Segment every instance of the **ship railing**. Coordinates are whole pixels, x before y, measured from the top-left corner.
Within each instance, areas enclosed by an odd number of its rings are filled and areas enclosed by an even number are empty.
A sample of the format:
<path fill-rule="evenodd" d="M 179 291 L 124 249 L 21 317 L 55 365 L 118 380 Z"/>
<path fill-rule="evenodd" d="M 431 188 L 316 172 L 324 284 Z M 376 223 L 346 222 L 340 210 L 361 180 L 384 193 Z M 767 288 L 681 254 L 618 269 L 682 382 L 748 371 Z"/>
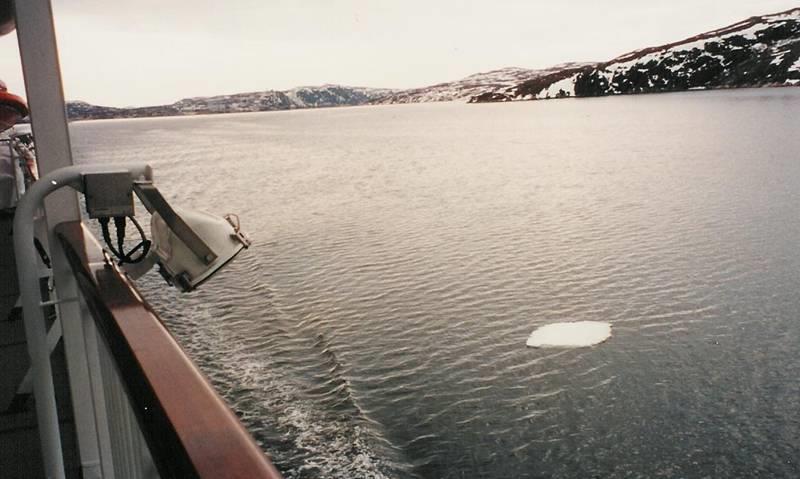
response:
<path fill-rule="evenodd" d="M 185 353 L 154 310 L 147 303 L 137 289 L 109 258 L 93 235 L 81 221 L 68 221 L 55 226 L 55 238 L 68 264 L 77 286 L 80 317 L 60 317 L 61 322 L 76 321 L 83 323 L 85 350 L 89 368 L 88 401 L 93 404 L 99 465 L 83 470 L 83 476 L 127 478 L 169 477 L 174 478 L 280 478 L 279 474 L 238 418 Z"/>

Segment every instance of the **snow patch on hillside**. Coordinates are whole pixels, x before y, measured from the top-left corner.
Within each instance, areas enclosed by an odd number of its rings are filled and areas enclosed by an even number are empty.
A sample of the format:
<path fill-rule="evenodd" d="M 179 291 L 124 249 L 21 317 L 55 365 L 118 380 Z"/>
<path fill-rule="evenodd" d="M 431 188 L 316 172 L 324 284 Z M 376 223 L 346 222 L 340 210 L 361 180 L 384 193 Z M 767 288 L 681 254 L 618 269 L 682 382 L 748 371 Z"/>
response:
<path fill-rule="evenodd" d="M 666 45 L 635 50 L 590 68 L 567 69 L 498 90 L 488 90 L 471 98 L 469 102 L 526 100 L 556 98 L 571 96 L 591 96 L 753 86 L 796 85 L 800 83 L 800 7 L 780 14 L 753 17 L 729 26 Z"/>
<path fill-rule="evenodd" d="M 575 95 L 575 83 L 576 75 L 572 76 L 556 82 L 541 90 L 536 96 L 537 99 L 544 99 L 557 98 L 570 97 Z"/>
<path fill-rule="evenodd" d="M 530 69 L 515 67 L 510 67 L 474 74 L 457 81 L 443 83 L 421 88 L 400 91 L 374 102 L 383 104 L 431 102 L 461 100 L 469 98 L 482 93 L 505 91 L 521 83 L 549 74 L 569 68 L 585 65 L 589 65 L 592 63 L 564 63 L 545 69 Z"/>

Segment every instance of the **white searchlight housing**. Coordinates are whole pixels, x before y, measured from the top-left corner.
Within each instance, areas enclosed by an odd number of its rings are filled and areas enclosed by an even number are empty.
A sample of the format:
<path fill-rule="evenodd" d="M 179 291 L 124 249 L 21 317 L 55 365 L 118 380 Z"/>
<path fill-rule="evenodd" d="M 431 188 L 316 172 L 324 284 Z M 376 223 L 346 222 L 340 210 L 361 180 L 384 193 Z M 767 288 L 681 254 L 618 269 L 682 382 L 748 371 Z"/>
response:
<path fill-rule="evenodd" d="M 150 254 L 158 256 L 162 276 L 170 283 L 185 291 L 191 291 L 231 260 L 243 249 L 249 246 L 250 242 L 239 230 L 238 218 L 232 215 L 220 217 L 199 211 L 176 209 L 175 211 L 183 220 L 211 250 L 216 258 L 209 261 L 209 257 L 200 258 L 192 250 L 169 226 L 159 213 L 154 213 L 151 218 L 151 239 L 153 243 Z"/>
<path fill-rule="evenodd" d="M 240 230 L 238 217 L 234 214 L 221 217 L 202 212 L 184 209 L 173 209 L 150 181 L 133 182 L 132 188 L 151 214 L 151 246 L 149 252 L 142 262 L 122 265 L 124 270 L 133 280 L 141 277 L 156 264 L 160 265 L 159 272 L 167 282 L 185 292 L 193 290 L 231 260 L 243 249 L 249 247 L 251 241 Z"/>

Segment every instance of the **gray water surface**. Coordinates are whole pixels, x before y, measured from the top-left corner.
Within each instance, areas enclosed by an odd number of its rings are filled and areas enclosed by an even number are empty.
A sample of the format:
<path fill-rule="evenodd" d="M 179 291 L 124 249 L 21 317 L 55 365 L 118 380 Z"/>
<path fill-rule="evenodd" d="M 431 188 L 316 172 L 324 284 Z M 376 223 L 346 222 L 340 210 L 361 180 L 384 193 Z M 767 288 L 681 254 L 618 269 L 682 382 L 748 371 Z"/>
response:
<path fill-rule="evenodd" d="M 800 477 L 800 127 L 800 89 L 783 88 L 478 105 L 450 103 L 73 123 L 71 128 L 76 159 L 83 162 L 147 161 L 155 167 L 158 187 L 176 205 L 238 215 L 255 244 L 196 293 L 181 295 L 164 287 L 155 273 L 140 281 L 143 292 L 288 478 L 737 477 Z M 524 347 L 531 330 L 552 322 L 587 320 L 612 322 L 614 335 L 603 345 L 579 349 L 534 349 Z"/>

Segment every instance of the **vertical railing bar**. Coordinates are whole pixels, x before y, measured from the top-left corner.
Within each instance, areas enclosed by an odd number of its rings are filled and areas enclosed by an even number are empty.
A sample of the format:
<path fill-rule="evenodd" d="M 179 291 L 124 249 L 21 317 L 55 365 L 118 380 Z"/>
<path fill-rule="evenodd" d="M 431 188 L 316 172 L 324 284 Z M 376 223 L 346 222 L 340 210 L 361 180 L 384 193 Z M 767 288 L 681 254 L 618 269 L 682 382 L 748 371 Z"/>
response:
<path fill-rule="evenodd" d="M 104 479 L 114 479 L 113 453 L 110 442 L 109 417 L 106 398 L 103 387 L 103 381 L 100 361 L 99 342 L 98 332 L 84 299 L 81 293 L 79 304 L 81 315 L 84 321 L 86 363 L 89 368 L 89 381 L 94 404 L 95 422 L 100 451 L 100 466 Z"/>
<path fill-rule="evenodd" d="M 159 477 L 156 472 L 139 424 L 133 411 L 109 346 L 102 337 L 98 336 L 98 350 L 103 378 L 104 393 L 108 409 L 110 411 L 108 427 L 110 432 L 109 445 L 112 449 L 115 460 L 113 465 L 115 475 L 129 479 L 142 478 L 150 479 Z"/>

